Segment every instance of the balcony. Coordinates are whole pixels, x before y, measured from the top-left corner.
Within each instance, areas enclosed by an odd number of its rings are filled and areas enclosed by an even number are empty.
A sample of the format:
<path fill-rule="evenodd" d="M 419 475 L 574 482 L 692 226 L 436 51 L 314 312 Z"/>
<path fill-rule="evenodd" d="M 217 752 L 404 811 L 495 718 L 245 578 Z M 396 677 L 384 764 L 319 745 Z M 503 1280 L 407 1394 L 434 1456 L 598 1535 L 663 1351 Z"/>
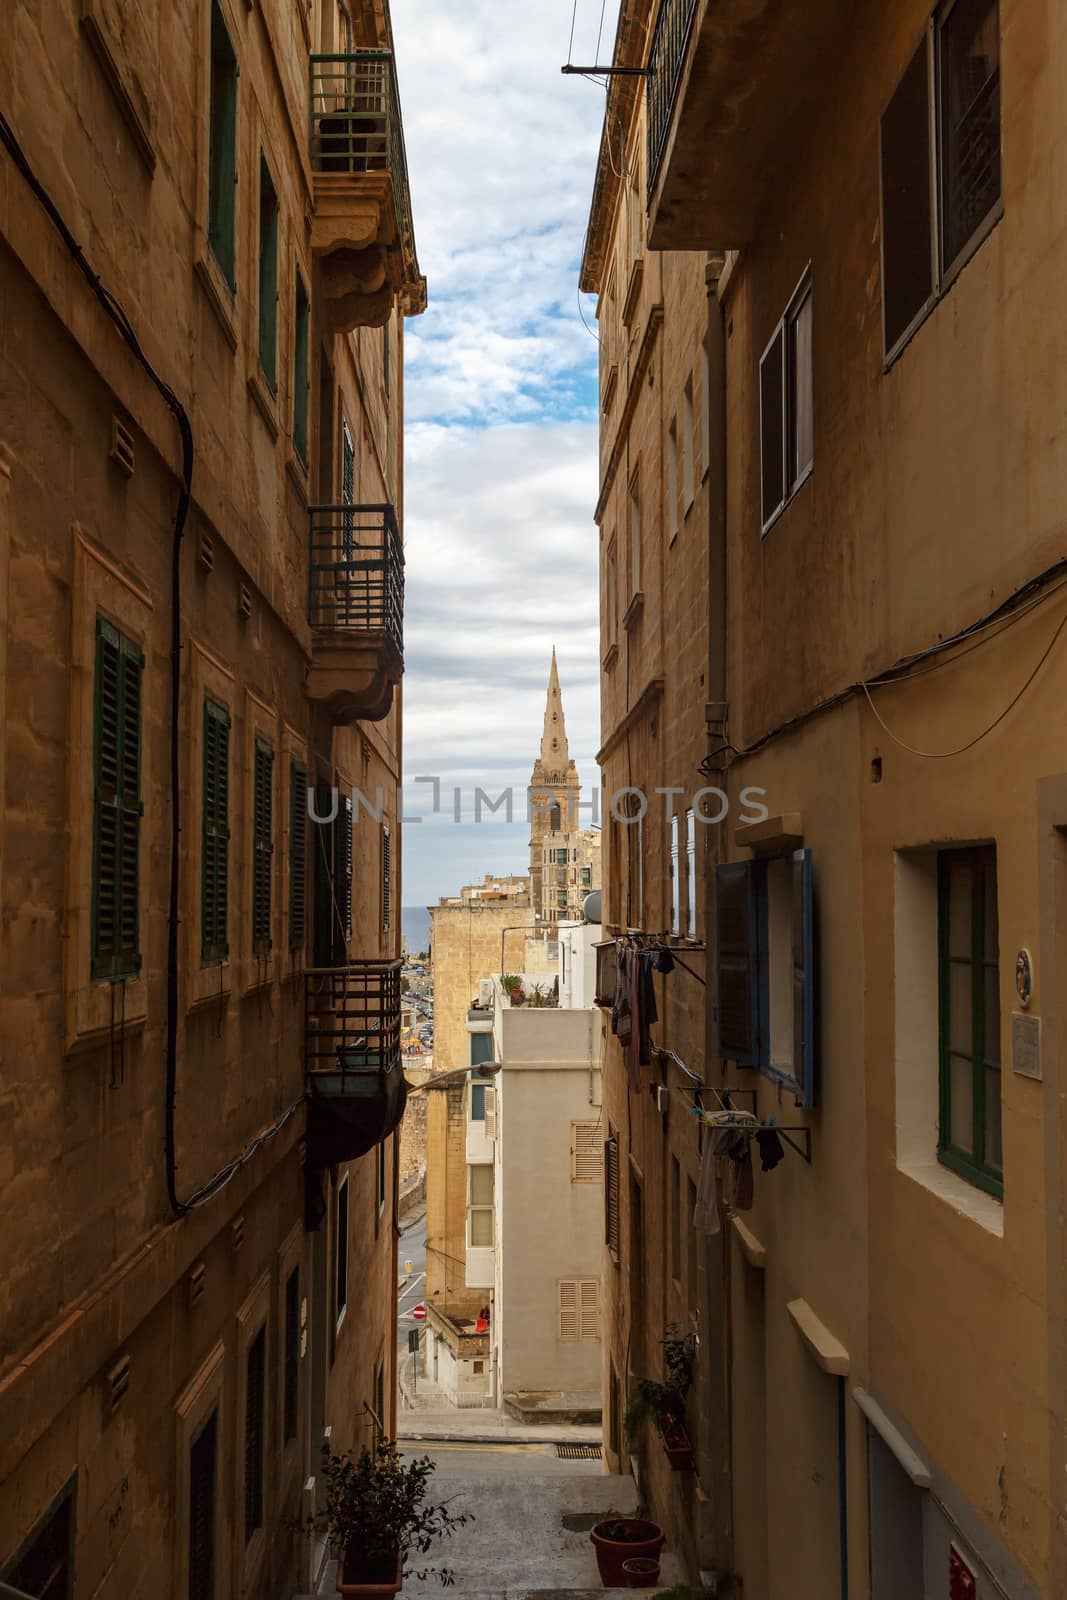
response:
<path fill-rule="evenodd" d="M 403 1116 L 407 1094 L 401 1058 L 401 960 L 360 960 L 336 967 L 308 969 L 305 974 L 305 1068 L 309 1099 L 308 1141 L 312 1165 L 322 1167 L 356 1159 L 378 1145 L 394 1131 Z"/>
<path fill-rule="evenodd" d="M 312 250 L 321 265 L 327 319 L 334 333 L 347 333 L 358 326 L 383 326 L 397 305 L 406 316 L 426 310 L 426 283 L 419 270 L 415 245 L 405 148 L 394 62 L 389 51 L 361 50 L 341 55 L 317 55 L 310 57 L 310 161 L 313 185 Z"/>
<path fill-rule="evenodd" d="M 791 155 L 827 98 L 827 63 L 838 59 L 850 12 L 845 0 L 662 0 L 648 60 L 647 103 L 649 245 L 654 250 L 737 249 L 753 240 L 766 195 L 792 171 Z"/>
<path fill-rule="evenodd" d="M 309 507 L 309 569 L 308 618 L 312 635 L 308 692 L 311 700 L 327 705 L 336 724 L 382 720 L 391 708 L 394 690 L 403 675 L 404 551 L 392 506 L 321 505 Z"/>

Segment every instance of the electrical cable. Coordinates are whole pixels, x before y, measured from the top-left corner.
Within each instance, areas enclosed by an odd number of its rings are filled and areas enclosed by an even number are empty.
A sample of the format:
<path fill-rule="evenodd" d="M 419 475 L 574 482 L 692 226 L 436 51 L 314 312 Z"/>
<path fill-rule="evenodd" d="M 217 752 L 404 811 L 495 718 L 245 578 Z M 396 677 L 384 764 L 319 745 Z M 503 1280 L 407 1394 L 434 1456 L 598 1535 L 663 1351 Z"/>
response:
<path fill-rule="evenodd" d="M 150 362 L 122 305 L 95 272 L 51 196 L 36 175 L 6 117 L 0 111 L 0 140 L 61 238 L 70 255 L 124 341 L 174 416 L 181 445 L 180 493 L 172 527 L 170 788 L 171 792 L 171 841 L 168 909 L 165 1154 L 168 1202 L 178 1217 L 213 1198 L 260 1148 L 276 1135 L 303 1102 L 303 1094 L 283 1111 L 272 1127 L 257 1136 L 236 1159 L 225 1166 L 184 1202 L 177 1195 L 175 1123 L 177 1075 L 178 989 L 178 951 L 180 895 L 180 849 L 181 546 L 191 498 L 194 444 L 190 418 L 178 396 Z"/>
<path fill-rule="evenodd" d="M 572 15 L 572 19 L 567 57 L 567 64 L 571 66 L 573 57 L 573 43 L 576 21 L 577 6 L 578 0 L 574 0 Z"/>

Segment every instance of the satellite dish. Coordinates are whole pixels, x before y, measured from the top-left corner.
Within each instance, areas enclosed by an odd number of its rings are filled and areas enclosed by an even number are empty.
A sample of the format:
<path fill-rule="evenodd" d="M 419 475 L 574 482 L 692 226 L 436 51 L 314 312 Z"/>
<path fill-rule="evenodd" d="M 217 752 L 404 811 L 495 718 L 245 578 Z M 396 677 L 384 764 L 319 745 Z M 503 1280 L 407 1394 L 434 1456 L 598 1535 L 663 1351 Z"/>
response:
<path fill-rule="evenodd" d="M 600 924 L 602 920 L 602 891 L 594 890 L 584 898 L 582 909 L 586 922 Z"/>

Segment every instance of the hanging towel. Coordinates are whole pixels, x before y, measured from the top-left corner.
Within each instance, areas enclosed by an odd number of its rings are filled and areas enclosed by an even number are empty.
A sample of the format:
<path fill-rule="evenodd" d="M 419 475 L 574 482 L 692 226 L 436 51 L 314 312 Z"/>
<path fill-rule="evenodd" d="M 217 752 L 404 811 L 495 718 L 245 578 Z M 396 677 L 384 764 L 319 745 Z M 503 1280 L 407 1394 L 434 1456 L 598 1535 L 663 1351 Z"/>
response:
<path fill-rule="evenodd" d="M 709 1236 L 719 1233 L 721 1228 L 716 1189 L 716 1151 L 718 1140 L 713 1136 L 706 1140 L 702 1155 L 693 1219 L 693 1225 L 697 1232 Z"/>
<path fill-rule="evenodd" d="M 654 969 L 664 975 L 674 970 L 675 962 L 671 950 L 666 946 L 657 946 L 652 953 Z"/>
<path fill-rule="evenodd" d="M 758 1130 L 755 1136 L 758 1145 L 761 1162 L 761 1171 L 766 1172 L 773 1170 L 784 1158 L 784 1149 L 778 1133 L 771 1127 Z"/>
<path fill-rule="evenodd" d="M 636 981 L 638 1029 L 638 1061 L 640 1065 L 650 1065 L 652 1058 L 650 1027 L 659 1019 L 653 977 L 654 952 L 645 950 L 636 955 Z"/>

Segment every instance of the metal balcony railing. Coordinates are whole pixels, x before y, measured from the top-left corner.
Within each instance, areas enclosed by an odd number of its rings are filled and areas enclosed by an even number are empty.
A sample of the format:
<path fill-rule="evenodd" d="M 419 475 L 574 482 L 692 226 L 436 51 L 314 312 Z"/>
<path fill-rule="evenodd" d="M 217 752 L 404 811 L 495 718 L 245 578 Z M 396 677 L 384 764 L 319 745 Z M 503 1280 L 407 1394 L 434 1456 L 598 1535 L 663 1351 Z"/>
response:
<path fill-rule="evenodd" d="M 402 654 L 403 647 L 404 551 L 392 505 L 359 506 L 343 504 L 309 506 L 309 587 L 308 620 L 313 629 L 350 630 L 355 633 L 384 633 Z"/>
<path fill-rule="evenodd" d="M 420 277 L 415 246 L 407 162 L 394 60 L 390 51 L 360 50 L 340 55 L 311 55 L 310 60 L 310 159 L 313 173 L 351 175 L 380 172 L 389 174 L 393 184 L 396 215 L 407 281 L 417 282 Z"/>
<path fill-rule="evenodd" d="M 327 1074 L 343 1088 L 346 1079 L 399 1070 L 401 1057 L 401 960 L 353 960 L 342 966 L 308 969 L 305 973 L 305 1065 L 308 1075 Z"/>
<path fill-rule="evenodd" d="M 673 116 L 698 0 L 661 0 L 649 57 L 647 80 L 647 191 L 649 201 L 653 195 Z"/>

